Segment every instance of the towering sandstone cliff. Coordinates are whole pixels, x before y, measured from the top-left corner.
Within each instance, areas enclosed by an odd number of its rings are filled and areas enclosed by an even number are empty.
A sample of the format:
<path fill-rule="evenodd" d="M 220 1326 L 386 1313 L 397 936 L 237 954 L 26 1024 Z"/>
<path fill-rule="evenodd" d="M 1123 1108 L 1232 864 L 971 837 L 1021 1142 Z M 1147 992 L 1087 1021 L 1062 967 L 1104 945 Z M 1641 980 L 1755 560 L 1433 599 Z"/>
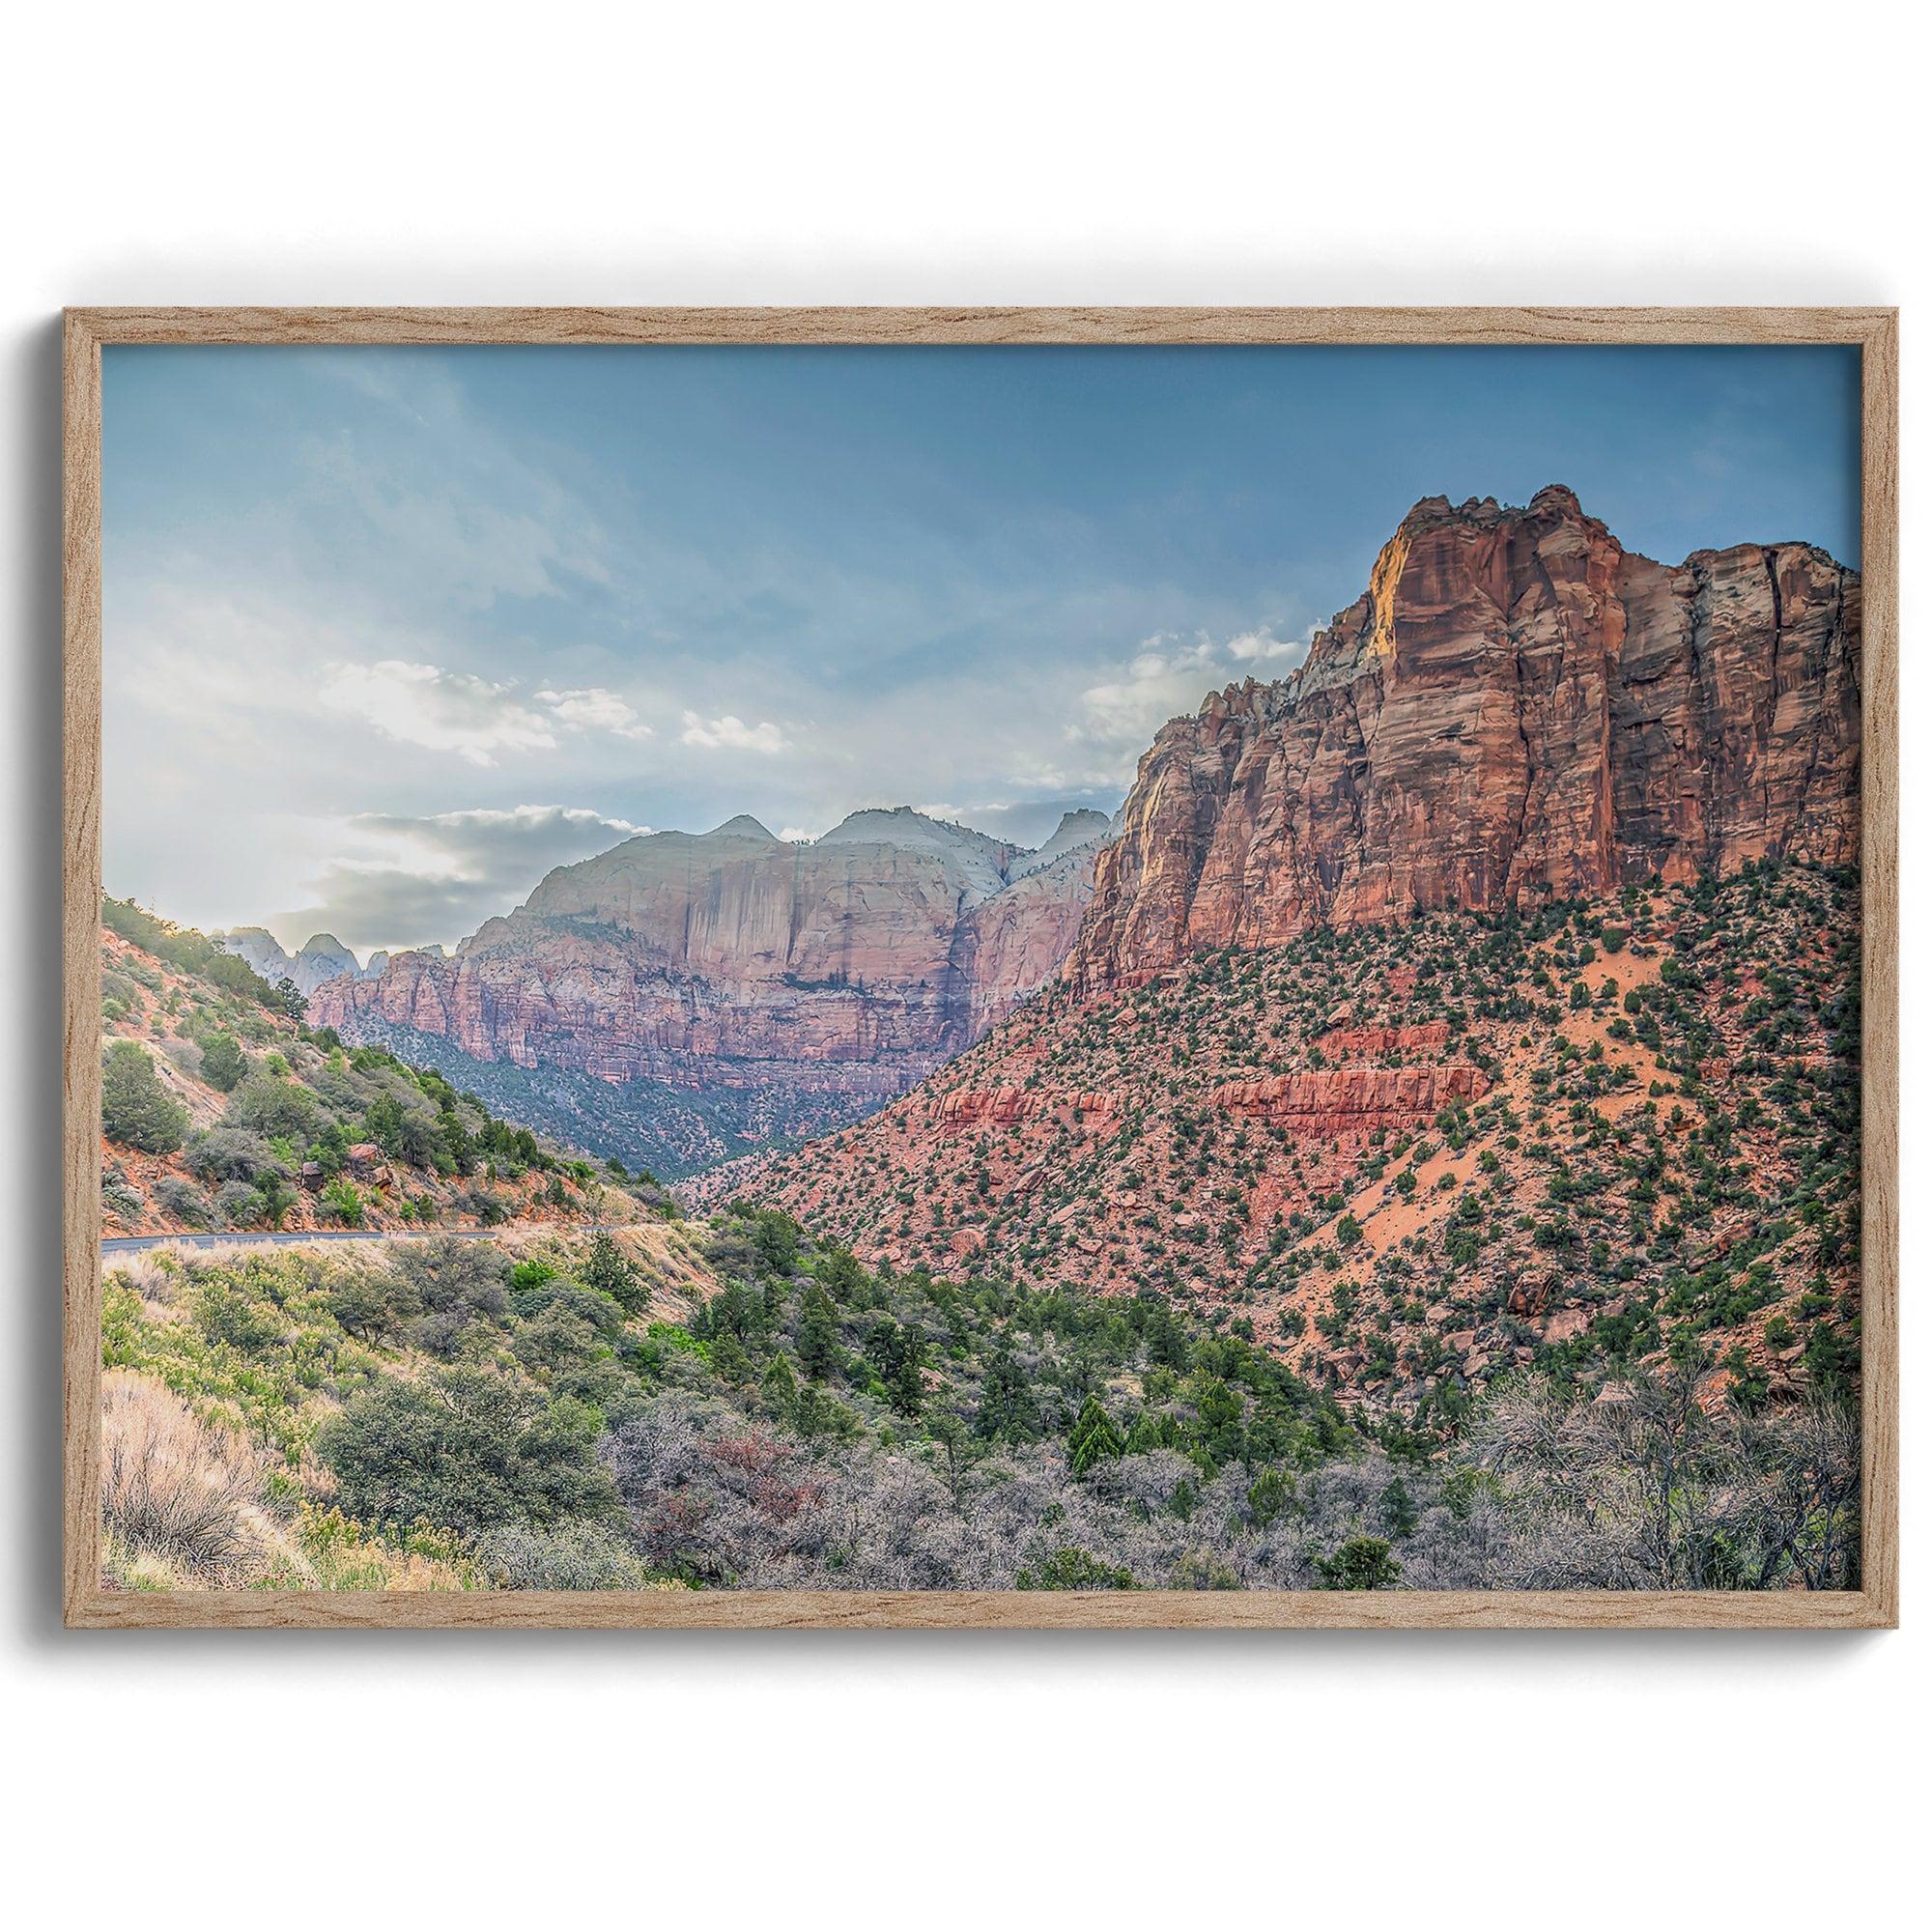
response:
<path fill-rule="evenodd" d="M 1107 823 L 1097 812 L 1069 813 L 1050 844 L 1034 854 L 901 808 L 859 812 L 810 845 L 782 841 L 746 815 L 700 837 L 669 832 L 635 838 L 596 858 L 551 872 L 518 912 L 489 922 L 449 958 L 420 952 L 396 955 L 375 977 L 337 979 L 317 990 L 310 1017 L 357 1038 L 378 1025 L 442 1037 L 474 1059 L 562 1067 L 617 1083 L 646 1078 L 692 1090 L 767 1088 L 872 1102 L 898 1093 L 975 1039 L 1056 973 L 1071 946 L 1089 896 L 1094 855 Z"/>
<path fill-rule="evenodd" d="M 1435 498 L 1417 504 L 1380 554 L 1365 595 L 1314 639 L 1306 665 L 1282 683 L 1233 687 L 1163 729 L 1144 758 L 1116 840 L 1098 855 L 1094 904 L 1065 971 L 1082 991 L 1140 982 L 1197 950 L 1277 945 L 1321 921 L 1349 925 L 1406 916 L 1413 908 L 1492 910 L 1522 899 L 1583 897 L 1659 876 L 1673 882 L 1768 856 L 1841 862 L 1858 854 L 1860 588 L 1858 575 L 1804 543 L 1698 553 L 1673 568 L 1627 552 L 1566 488 L 1547 487 L 1523 509 Z"/>

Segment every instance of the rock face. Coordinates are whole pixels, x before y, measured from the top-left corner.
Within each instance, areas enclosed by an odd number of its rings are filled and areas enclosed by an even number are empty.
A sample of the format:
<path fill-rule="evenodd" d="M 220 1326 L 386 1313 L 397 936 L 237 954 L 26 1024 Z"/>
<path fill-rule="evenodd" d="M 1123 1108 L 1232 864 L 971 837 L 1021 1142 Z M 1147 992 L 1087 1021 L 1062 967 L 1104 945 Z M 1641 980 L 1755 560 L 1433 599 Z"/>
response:
<path fill-rule="evenodd" d="M 1304 1133 L 1326 1135 L 1410 1124 L 1427 1119 L 1443 1106 L 1482 1098 L 1492 1085 L 1486 1073 L 1471 1065 L 1404 1066 L 1400 1067 L 1345 1066 L 1222 1083 L 1211 1092 L 1211 1105 L 1229 1114 L 1291 1127 Z"/>
<path fill-rule="evenodd" d="M 1418 503 L 1378 556 L 1366 595 L 1314 639 L 1305 666 L 1281 683 L 1233 686 L 1159 732 L 1096 868 L 1094 906 L 1065 971 L 1083 991 L 1139 983 L 1201 949 L 1275 946 L 1320 921 L 1345 925 L 1405 918 L 1417 908 L 1494 910 L 1528 899 L 1593 896 L 1658 876 L 1673 883 L 1768 857 L 1841 863 L 1858 856 L 1861 603 L 1858 575 L 1804 543 L 1700 552 L 1672 568 L 1629 552 L 1564 489 L 1552 485 L 1522 509 L 1434 498 Z"/>
<path fill-rule="evenodd" d="M 571 1068 L 617 1083 L 645 1078 L 693 1089 L 767 1087 L 851 1096 L 857 1109 L 899 1093 L 977 1038 L 1056 974 L 1073 942 L 1090 895 L 1093 861 L 1107 823 L 1098 813 L 1071 813 L 1037 855 L 901 808 L 860 811 L 812 843 L 784 842 L 743 815 L 702 836 L 656 833 L 549 874 L 519 911 L 489 922 L 449 958 L 419 952 L 396 954 L 375 977 L 335 979 L 317 995 L 310 1017 L 356 1037 L 374 1022 L 444 1037 L 473 1058 Z"/>

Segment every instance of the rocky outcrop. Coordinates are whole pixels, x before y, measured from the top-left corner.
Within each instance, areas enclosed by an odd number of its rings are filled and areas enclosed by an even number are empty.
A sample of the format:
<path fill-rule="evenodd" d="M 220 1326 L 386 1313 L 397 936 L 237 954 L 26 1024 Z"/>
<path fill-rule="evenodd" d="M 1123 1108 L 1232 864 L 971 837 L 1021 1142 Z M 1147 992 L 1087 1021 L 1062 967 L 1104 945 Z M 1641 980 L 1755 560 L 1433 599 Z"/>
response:
<path fill-rule="evenodd" d="M 954 1089 L 935 1096 L 929 1114 L 930 1123 L 943 1135 L 952 1136 L 993 1126 L 1011 1126 L 1027 1121 L 1047 1118 L 1098 1125 L 1112 1122 L 1124 1111 L 1120 1095 L 1104 1090 L 1053 1092 L 1007 1086 L 987 1090 Z"/>
<path fill-rule="evenodd" d="M 1490 1079 L 1474 1065 L 1453 1064 L 1397 1067 L 1352 1065 L 1222 1083 L 1210 1094 L 1210 1105 L 1227 1113 L 1317 1135 L 1332 1135 L 1410 1124 L 1429 1118 L 1444 1106 L 1477 1100 L 1490 1091 Z"/>
<path fill-rule="evenodd" d="M 1071 946 L 1090 895 L 1094 853 L 1107 823 L 1095 813 L 1071 813 L 1038 855 L 904 809 L 860 811 L 815 842 L 781 841 L 753 818 L 740 816 L 705 835 L 656 833 L 549 874 L 519 911 L 488 923 L 450 957 L 401 952 L 373 977 L 336 979 L 317 995 L 310 1017 L 355 1038 L 379 1026 L 442 1036 L 472 1058 L 572 1068 L 614 1083 L 646 1078 L 693 1089 L 778 1087 L 871 1102 L 896 1094 L 971 1043 L 1056 974 Z"/>
<path fill-rule="evenodd" d="M 1838 864 L 1859 852 L 1860 579 L 1817 549 L 1798 543 L 1698 553 L 1674 567 L 1630 553 L 1564 489 L 1548 487 L 1525 508 L 1431 498 L 1416 505 L 1377 559 L 1367 593 L 1315 639 L 1303 668 L 1278 684 L 1247 682 L 1210 696 L 1197 716 L 1171 721 L 1143 759 L 1115 840 L 1098 854 L 1093 909 L 1065 971 L 1084 991 L 1139 982 L 1199 950 L 1277 945 L 1318 922 L 1348 925 L 1450 907 L 1492 912 L 1523 899 L 1596 895 L 1658 876 L 1675 882 L 1772 856 Z"/>

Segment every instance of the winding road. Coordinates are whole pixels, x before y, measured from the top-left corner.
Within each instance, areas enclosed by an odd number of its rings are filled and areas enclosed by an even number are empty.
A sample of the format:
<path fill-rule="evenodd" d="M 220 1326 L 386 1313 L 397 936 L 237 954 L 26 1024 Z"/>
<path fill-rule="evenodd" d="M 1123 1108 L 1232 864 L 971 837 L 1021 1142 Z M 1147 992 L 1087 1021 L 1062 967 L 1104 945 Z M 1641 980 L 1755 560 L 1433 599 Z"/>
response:
<path fill-rule="evenodd" d="M 170 1234 L 102 1238 L 100 1248 L 103 1255 L 138 1252 L 167 1244 L 202 1248 L 238 1245 L 293 1245 L 322 1242 L 421 1239 L 443 1234 L 462 1238 L 490 1238 L 520 1231 L 508 1225 L 496 1229 L 354 1230 L 193 1234 Z M 615 1232 L 613 1227 L 603 1224 L 567 1225 L 542 1222 L 543 1227 L 562 1227 L 568 1233 Z"/>

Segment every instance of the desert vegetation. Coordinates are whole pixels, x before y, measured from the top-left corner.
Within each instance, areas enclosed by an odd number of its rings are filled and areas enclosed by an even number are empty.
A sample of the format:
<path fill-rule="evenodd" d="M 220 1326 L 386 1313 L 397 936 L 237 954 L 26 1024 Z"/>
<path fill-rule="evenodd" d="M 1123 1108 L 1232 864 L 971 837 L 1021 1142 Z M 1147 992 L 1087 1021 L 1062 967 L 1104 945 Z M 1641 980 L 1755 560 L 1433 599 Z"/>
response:
<path fill-rule="evenodd" d="M 1254 1343 L 1216 1329 L 1154 1293 L 1128 1297 L 866 1266 L 777 1211 L 737 1204 L 706 1224 L 655 1223 L 614 1235 L 534 1230 L 480 1241 L 443 1236 L 361 1246 L 150 1252 L 109 1269 L 106 1322 L 106 1576 L 119 1587 L 1068 1588 L 1825 1587 L 1856 1574 L 1858 1459 L 1842 1408 L 1828 1399 L 1759 1410 L 1699 1402 L 1697 1363 L 1666 1360 L 1593 1394 L 1530 1372 L 1486 1392 L 1450 1446 L 1363 1416 Z"/>
<path fill-rule="evenodd" d="M 1343 931 L 1320 926 L 1280 949 L 1212 952 L 1112 998 L 1084 1003 L 1058 987 L 877 1120 L 797 1152 L 742 1163 L 687 1191 L 700 1204 L 732 1187 L 781 1204 L 823 1240 L 847 1242 L 871 1262 L 1170 1299 L 1218 1332 L 1257 1344 L 1366 1416 L 1452 1443 L 1489 1384 L 1529 1373 L 1578 1398 L 1663 1364 L 1680 1345 L 1698 1365 L 1699 1399 L 1753 1413 L 1844 1395 L 1856 1376 L 1859 1329 L 1859 926 L 1856 872 L 1766 863 L 1724 881 L 1634 885 L 1608 900 L 1546 904 L 1499 918 L 1443 913 Z"/>
<path fill-rule="evenodd" d="M 573 1151 L 502 1116 L 431 1067 L 412 1065 L 380 1045 L 348 1046 L 330 1030 L 306 1025 L 302 996 L 289 981 L 275 988 L 193 930 L 171 926 L 125 900 L 103 903 L 102 1020 L 103 1208 L 109 1233 L 493 1226 L 528 1218 L 617 1222 L 671 1208 L 652 1175 Z"/>

